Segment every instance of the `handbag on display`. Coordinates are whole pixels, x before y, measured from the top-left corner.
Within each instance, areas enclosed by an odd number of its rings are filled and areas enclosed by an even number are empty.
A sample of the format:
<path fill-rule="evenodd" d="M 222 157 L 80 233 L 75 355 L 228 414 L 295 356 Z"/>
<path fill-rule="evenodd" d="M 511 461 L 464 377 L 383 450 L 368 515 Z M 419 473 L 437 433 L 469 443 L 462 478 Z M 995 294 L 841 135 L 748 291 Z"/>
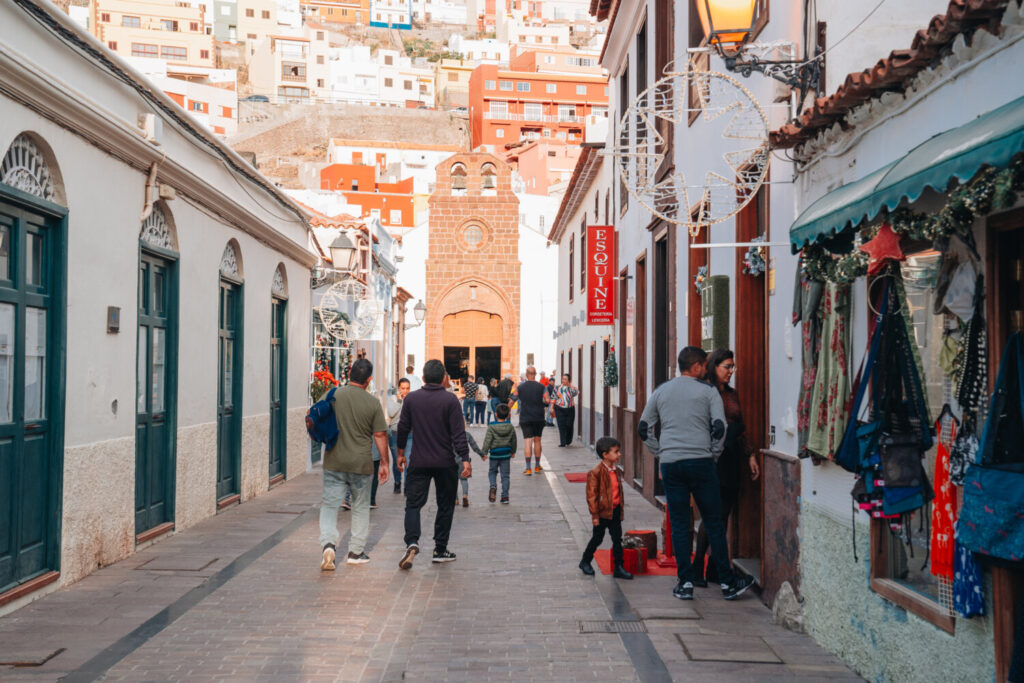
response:
<path fill-rule="evenodd" d="M 963 486 L 967 467 L 975 461 L 979 447 L 979 442 L 976 432 L 976 417 L 971 413 L 965 413 L 963 423 L 956 435 L 950 452 L 949 479 L 957 487 Z"/>
<path fill-rule="evenodd" d="M 987 419 L 976 458 L 967 468 L 963 489 L 963 506 L 956 533 L 958 542 L 975 553 L 1011 561 L 1024 560 L 1024 453 L 1021 448 L 1024 438 L 1024 336 L 1015 332 L 1010 338 L 1001 360 L 995 390 L 991 398 Z"/>

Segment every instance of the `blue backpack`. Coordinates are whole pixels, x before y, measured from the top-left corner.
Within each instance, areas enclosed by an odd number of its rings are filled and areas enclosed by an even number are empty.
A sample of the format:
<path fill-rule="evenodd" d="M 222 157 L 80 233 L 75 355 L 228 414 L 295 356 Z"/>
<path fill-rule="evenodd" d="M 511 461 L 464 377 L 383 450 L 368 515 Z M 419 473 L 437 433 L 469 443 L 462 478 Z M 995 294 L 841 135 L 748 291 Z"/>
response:
<path fill-rule="evenodd" d="M 305 418 L 306 428 L 310 438 L 315 442 L 324 444 L 328 450 L 334 447 L 339 435 L 338 427 L 333 408 L 334 396 L 337 387 L 332 387 L 325 397 L 311 406 Z"/>

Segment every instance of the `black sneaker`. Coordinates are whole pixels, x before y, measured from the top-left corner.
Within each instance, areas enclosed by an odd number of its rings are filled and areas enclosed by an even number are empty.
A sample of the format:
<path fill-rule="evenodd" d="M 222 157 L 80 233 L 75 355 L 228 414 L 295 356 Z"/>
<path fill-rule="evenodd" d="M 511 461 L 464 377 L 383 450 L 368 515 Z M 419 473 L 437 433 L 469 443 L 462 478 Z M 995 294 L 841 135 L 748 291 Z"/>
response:
<path fill-rule="evenodd" d="M 456 560 L 456 555 L 448 550 L 435 550 L 433 552 L 432 563 L 442 563 L 451 562 Z"/>
<path fill-rule="evenodd" d="M 578 566 L 584 575 L 590 576 L 595 576 L 595 571 L 592 566 L 591 562 L 587 562 L 581 560 Z"/>
<path fill-rule="evenodd" d="M 417 544 L 414 543 L 407 546 L 405 553 L 400 561 L 399 566 L 402 570 L 407 570 L 412 567 L 414 558 L 419 552 L 419 548 Z"/>
<path fill-rule="evenodd" d="M 620 579 L 631 580 L 635 577 L 625 569 L 623 565 L 615 565 L 613 572 L 613 577 Z"/>
<path fill-rule="evenodd" d="M 731 584 L 722 584 L 722 590 L 723 598 L 727 600 L 734 600 L 744 593 L 753 585 L 754 581 L 752 577 L 747 575 L 737 577 Z"/>
<path fill-rule="evenodd" d="M 503 496 L 500 501 L 502 505 L 503 504 L 509 504 L 509 497 L 507 496 Z"/>
<path fill-rule="evenodd" d="M 370 560 L 369 556 L 364 552 L 357 554 L 349 552 L 346 559 L 346 563 L 350 565 L 355 565 L 368 563 Z"/>
<path fill-rule="evenodd" d="M 402 488 L 401 484 L 397 483 L 396 483 L 393 490 L 395 494 L 399 494 L 402 493 Z"/>
<path fill-rule="evenodd" d="M 681 600 L 693 600 L 693 593 L 694 587 L 691 582 L 687 581 L 688 582 L 678 582 L 673 591 L 673 596 Z"/>

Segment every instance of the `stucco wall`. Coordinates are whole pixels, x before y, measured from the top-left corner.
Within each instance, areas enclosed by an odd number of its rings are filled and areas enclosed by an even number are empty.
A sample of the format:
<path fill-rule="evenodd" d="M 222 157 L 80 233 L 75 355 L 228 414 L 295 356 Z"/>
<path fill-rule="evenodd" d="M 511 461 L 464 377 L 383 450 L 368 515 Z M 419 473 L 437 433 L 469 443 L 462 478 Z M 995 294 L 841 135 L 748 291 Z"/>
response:
<path fill-rule="evenodd" d="M 853 558 L 850 524 L 838 522 L 832 514 L 812 504 L 803 503 L 801 514 L 801 544 L 802 587 L 808 633 L 866 679 L 873 681 L 934 683 L 938 678 L 949 681 L 993 681 L 995 676 L 990 619 L 956 619 L 955 634 L 951 635 L 872 592 L 869 583 L 869 526 L 864 518 L 856 528 L 858 563 Z M 985 590 L 991 612 L 991 586 L 989 580 Z"/>
<path fill-rule="evenodd" d="M 61 582 L 67 584 L 78 580 L 100 567 L 117 561 L 132 553 L 135 547 L 134 495 L 135 451 L 134 438 L 121 438 L 65 449 L 64 462 L 63 512 L 61 546 Z"/>

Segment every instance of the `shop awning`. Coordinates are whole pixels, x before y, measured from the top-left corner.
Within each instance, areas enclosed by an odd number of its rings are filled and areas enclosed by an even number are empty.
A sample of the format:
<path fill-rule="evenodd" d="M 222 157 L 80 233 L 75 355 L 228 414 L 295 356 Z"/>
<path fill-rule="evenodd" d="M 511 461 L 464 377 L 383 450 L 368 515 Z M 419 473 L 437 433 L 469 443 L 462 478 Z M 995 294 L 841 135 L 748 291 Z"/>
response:
<path fill-rule="evenodd" d="M 794 251 L 835 234 L 847 227 L 872 219 L 884 209 L 893 210 L 905 199 L 910 202 L 916 201 L 928 186 L 944 193 L 952 177 L 961 182 L 969 181 L 983 166 L 1004 167 L 1017 154 L 1024 150 L 1024 96 L 957 128 L 936 135 L 912 150 L 902 158 L 853 183 L 845 185 L 827 194 L 808 207 L 789 230 Z"/>

